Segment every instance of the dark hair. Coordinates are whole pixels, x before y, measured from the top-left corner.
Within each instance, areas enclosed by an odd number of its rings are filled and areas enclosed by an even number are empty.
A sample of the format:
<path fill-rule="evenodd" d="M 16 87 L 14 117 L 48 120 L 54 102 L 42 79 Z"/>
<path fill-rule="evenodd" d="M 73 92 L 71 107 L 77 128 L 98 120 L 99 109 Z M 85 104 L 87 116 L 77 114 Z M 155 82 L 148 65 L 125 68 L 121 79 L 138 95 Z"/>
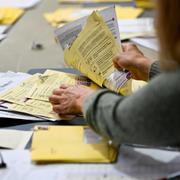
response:
<path fill-rule="evenodd" d="M 173 69 L 180 65 L 180 0 L 157 0 L 156 3 L 157 3 L 156 20 L 156 24 L 160 45 L 160 55 L 162 68 L 168 70 Z"/>

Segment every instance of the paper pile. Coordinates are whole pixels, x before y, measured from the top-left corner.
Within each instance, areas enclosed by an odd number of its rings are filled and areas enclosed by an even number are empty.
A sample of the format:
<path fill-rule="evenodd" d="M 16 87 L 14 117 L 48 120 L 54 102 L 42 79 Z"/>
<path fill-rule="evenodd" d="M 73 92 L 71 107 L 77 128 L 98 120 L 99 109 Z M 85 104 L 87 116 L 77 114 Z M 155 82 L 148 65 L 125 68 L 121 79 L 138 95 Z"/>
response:
<path fill-rule="evenodd" d="M 53 26 L 57 28 L 60 24 L 61 26 L 68 22 L 74 21 L 82 17 L 90 15 L 94 10 L 101 10 L 105 8 L 100 7 L 102 8 L 60 8 L 53 12 L 49 13 L 45 13 L 44 15 L 45 19 Z M 124 7 L 116 6 L 116 14 L 118 19 L 133 19 L 138 17 L 143 11 L 144 10 L 140 8 L 128 7 Z"/>
<path fill-rule="evenodd" d="M 48 99 L 54 89 L 58 88 L 62 84 L 76 85 L 74 84 L 80 83 L 85 84 L 93 88 L 98 88 L 95 84 L 91 83 L 87 78 L 83 77 L 56 71 L 52 71 L 48 70 L 43 74 L 36 74 L 29 77 L 24 80 L 19 84 L 13 88 L 9 88 L 4 91 L 0 94 L 1 105 L 1 109 L 4 110 L 19 112 L 28 114 L 33 115 L 39 117 L 39 119 L 54 120 L 58 120 L 62 118 L 52 111 L 52 107 Z M 2 88 L 6 86 L 7 84 L 11 82 L 6 81 L 7 82 L 3 81 L 5 82 L 2 82 Z M 72 118 L 72 116 L 68 116 L 66 117 L 62 117 L 67 119 Z"/>

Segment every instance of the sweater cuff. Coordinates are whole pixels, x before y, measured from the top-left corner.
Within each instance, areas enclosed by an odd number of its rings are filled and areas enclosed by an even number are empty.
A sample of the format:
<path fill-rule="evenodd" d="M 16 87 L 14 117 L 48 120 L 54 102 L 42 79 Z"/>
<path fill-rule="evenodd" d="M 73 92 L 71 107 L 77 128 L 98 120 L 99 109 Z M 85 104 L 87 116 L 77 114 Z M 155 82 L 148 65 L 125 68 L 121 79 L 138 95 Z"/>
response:
<path fill-rule="evenodd" d="M 101 89 L 103 90 L 99 90 L 93 93 L 85 99 L 84 103 L 83 104 L 83 115 L 88 124 L 97 132 L 98 132 L 97 126 L 95 120 L 94 122 L 95 117 L 92 116 L 94 116 L 93 112 L 95 104 L 96 104 L 98 99 L 103 95 L 109 92 L 111 92 L 107 89 Z"/>
<path fill-rule="evenodd" d="M 161 73 L 160 64 L 160 62 L 158 61 L 154 61 L 156 62 L 153 62 L 150 68 L 149 75 L 149 80 L 150 80 L 160 73 Z"/>

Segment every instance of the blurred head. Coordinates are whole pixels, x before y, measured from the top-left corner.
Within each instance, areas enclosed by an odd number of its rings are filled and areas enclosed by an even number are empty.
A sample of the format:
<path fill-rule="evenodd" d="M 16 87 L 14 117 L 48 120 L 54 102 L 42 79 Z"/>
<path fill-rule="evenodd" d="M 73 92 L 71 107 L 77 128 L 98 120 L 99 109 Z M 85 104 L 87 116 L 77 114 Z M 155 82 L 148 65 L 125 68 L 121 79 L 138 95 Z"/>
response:
<path fill-rule="evenodd" d="M 156 24 L 160 45 L 160 54 L 161 64 L 163 69 L 168 70 L 174 69 L 178 66 L 180 66 L 180 0 L 158 0 L 156 1 L 157 5 L 157 11 Z"/>

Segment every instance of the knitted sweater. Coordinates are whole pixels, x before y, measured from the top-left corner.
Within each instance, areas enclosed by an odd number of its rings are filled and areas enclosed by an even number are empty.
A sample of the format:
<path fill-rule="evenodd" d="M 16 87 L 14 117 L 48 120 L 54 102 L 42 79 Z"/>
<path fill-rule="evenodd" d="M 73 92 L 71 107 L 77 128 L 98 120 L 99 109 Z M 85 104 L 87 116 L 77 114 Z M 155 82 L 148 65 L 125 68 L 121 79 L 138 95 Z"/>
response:
<path fill-rule="evenodd" d="M 130 96 L 125 97 L 106 89 L 100 90 L 94 93 L 85 100 L 83 108 L 83 113 L 88 124 L 98 133 L 113 140 L 114 141 L 119 144 L 124 143 L 142 144 L 149 145 L 175 145 L 180 144 L 180 75 L 180 67 L 177 70 L 169 72 L 163 72 L 154 78 L 144 87 Z M 157 64 L 153 64 L 149 74 L 152 76 L 159 72 Z"/>

